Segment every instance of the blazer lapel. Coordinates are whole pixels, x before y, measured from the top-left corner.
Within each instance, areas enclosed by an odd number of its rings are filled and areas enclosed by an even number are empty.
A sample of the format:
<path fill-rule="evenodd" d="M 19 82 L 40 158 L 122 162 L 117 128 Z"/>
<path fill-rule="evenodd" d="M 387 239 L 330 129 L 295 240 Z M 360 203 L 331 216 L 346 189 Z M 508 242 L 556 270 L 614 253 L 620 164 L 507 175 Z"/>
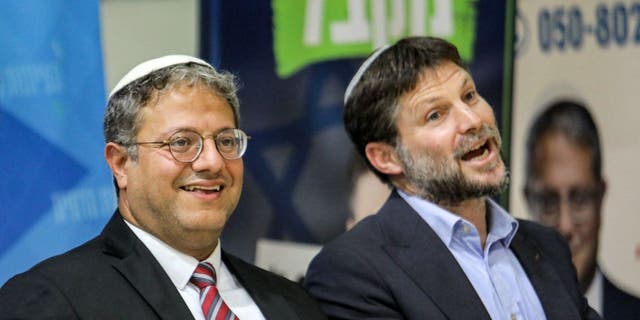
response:
<path fill-rule="evenodd" d="M 101 234 L 105 239 L 105 253 L 117 258 L 113 263 L 113 267 L 132 285 L 142 298 L 147 302 L 160 318 L 167 319 L 193 319 L 192 315 L 179 293 L 165 272 L 150 252 L 125 224 L 117 210 Z"/>
<path fill-rule="evenodd" d="M 398 194 L 394 192 L 379 213 L 381 225 L 385 233 L 386 243 L 384 249 L 400 268 L 420 287 L 427 297 L 437 305 L 449 319 L 491 319 L 482 302 L 463 271 L 451 253 L 433 230 Z"/>
<path fill-rule="evenodd" d="M 225 264 L 247 291 L 254 301 L 266 319 L 297 319 L 299 318 L 286 300 L 279 294 L 273 291 L 268 284 L 269 280 L 262 277 L 260 272 L 255 271 L 252 266 L 229 254 L 223 251 L 222 258 Z"/>
<path fill-rule="evenodd" d="M 551 264 L 546 259 L 541 250 L 532 242 L 527 240 L 527 231 L 522 228 L 522 224 L 511 243 L 511 248 L 526 272 L 530 281 L 540 300 L 546 315 L 547 319 L 579 319 L 581 315 L 573 308 L 574 304 L 571 298 L 562 286 L 562 282 L 555 272 Z"/>

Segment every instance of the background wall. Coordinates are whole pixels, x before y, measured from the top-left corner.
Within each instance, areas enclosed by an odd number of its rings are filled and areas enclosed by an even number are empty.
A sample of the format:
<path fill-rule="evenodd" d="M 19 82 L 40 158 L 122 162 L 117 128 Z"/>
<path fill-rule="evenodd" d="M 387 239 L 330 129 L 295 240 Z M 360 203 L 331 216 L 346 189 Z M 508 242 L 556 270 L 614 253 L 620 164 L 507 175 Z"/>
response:
<path fill-rule="evenodd" d="M 145 60 L 172 53 L 179 54 L 198 55 L 199 27 L 199 0 L 102 0 L 100 4 L 103 52 L 105 76 L 105 82 L 108 92 L 127 71 L 135 65 Z"/>

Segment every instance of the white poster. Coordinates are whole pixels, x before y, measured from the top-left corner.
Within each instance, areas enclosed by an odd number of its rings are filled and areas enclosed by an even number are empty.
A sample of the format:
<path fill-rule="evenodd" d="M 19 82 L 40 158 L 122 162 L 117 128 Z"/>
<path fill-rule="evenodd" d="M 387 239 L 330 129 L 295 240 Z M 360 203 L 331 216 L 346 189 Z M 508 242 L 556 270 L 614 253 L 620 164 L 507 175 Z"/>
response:
<path fill-rule="evenodd" d="M 516 54 L 514 70 L 513 121 L 511 165 L 512 175 L 510 201 L 511 210 L 516 216 L 529 218 L 523 193 L 526 137 L 533 115 L 554 99 L 567 98 L 584 102 L 590 110 L 600 131 L 603 160 L 603 173 L 607 186 L 604 202 L 598 259 L 601 268 L 616 285 L 636 295 L 640 295 L 640 194 L 640 166 L 638 162 L 640 155 L 640 32 L 640 1 L 580 1 L 542 0 L 532 1 L 520 0 L 518 4 L 516 24 Z"/>

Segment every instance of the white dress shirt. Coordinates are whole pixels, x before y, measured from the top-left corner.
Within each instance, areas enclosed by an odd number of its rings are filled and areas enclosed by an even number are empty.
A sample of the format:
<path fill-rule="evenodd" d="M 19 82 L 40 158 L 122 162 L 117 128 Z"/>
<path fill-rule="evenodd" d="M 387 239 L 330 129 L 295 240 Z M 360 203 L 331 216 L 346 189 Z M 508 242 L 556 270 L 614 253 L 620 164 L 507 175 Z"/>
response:
<path fill-rule="evenodd" d="M 163 268 L 177 289 L 196 320 L 205 320 L 199 300 L 199 289 L 189 281 L 199 262 L 198 260 L 175 249 L 149 233 L 131 224 L 125 220 L 126 223 L 149 250 Z M 219 239 L 218 244 L 210 256 L 203 261 L 209 262 L 215 269 L 217 278 L 216 286 L 223 300 L 234 314 L 241 319 L 253 319 L 260 320 L 265 318 L 256 304 L 251 297 L 221 260 L 221 245 Z"/>
<path fill-rule="evenodd" d="M 598 314 L 602 315 L 603 307 L 602 309 L 603 301 L 603 275 L 598 266 L 597 268 L 594 277 L 585 294 L 589 304 Z"/>

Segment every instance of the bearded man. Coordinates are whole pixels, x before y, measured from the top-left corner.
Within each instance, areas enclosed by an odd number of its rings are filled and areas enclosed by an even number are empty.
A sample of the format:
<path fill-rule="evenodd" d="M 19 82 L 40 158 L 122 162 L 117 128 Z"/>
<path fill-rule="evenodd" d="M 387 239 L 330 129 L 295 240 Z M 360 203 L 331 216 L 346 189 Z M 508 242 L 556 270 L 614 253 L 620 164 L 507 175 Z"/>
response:
<path fill-rule="evenodd" d="M 381 180 L 392 187 L 393 191 L 379 212 L 363 220 L 352 229 L 326 245 L 312 262 L 306 276 L 306 287 L 332 319 L 599 319 L 580 291 L 567 244 L 556 231 L 534 223 L 515 219 L 490 198 L 506 189 L 508 173 L 500 154 L 501 141 L 492 108 L 477 92 L 473 79 L 455 47 L 447 41 L 431 37 L 411 37 L 375 51 L 362 65 L 347 88 L 344 115 L 345 127 L 356 148 Z"/>

